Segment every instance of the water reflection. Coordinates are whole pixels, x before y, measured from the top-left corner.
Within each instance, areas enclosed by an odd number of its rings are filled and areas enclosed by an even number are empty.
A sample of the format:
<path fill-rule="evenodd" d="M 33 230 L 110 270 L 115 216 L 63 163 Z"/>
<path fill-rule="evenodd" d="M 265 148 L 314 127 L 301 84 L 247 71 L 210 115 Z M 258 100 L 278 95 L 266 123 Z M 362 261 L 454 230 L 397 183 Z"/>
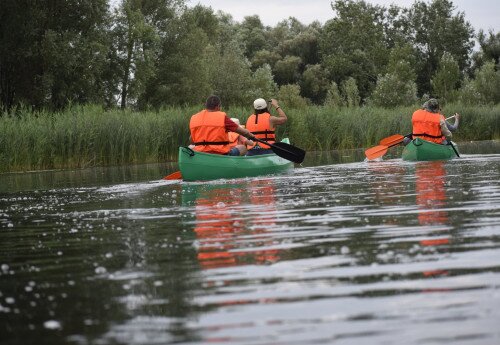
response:
<path fill-rule="evenodd" d="M 0 191 L 0 336 L 4 345 L 33 344 L 229 344 L 395 344 L 404 339 L 404 344 L 498 344 L 500 337 L 497 324 L 500 319 L 500 226 L 500 155 L 466 155 L 451 162 L 409 163 L 396 159 L 370 163 L 335 164 L 327 159 L 324 166 L 298 167 L 288 175 L 197 183 L 152 180 L 148 171 L 132 182 L 129 171 L 105 177 L 97 173 L 67 178 L 57 173 L 48 185 L 46 175 L 38 181 L 29 175 L 25 186 L 13 186 Z M 0 186 L 11 177 L 0 176 Z"/>
<path fill-rule="evenodd" d="M 233 266 L 237 265 L 262 264 L 276 262 L 279 258 L 278 249 L 266 249 L 265 246 L 273 244 L 266 234 L 275 223 L 276 208 L 275 203 L 275 187 L 272 180 L 251 180 L 244 188 L 230 184 L 218 185 L 199 185 L 194 187 L 195 201 L 195 224 L 194 229 L 198 243 L 198 257 L 201 267 L 206 269 Z M 251 213 L 260 216 L 251 218 L 241 213 L 246 213 L 245 207 L 249 202 L 252 206 Z M 241 246 L 245 241 L 248 245 Z"/>
<path fill-rule="evenodd" d="M 418 220 L 421 225 L 442 224 L 446 224 L 448 221 L 448 216 L 446 211 L 440 210 L 446 207 L 446 192 L 445 188 L 446 182 L 446 178 L 445 161 L 436 161 L 434 162 L 421 162 L 417 163 L 415 168 L 416 184 L 416 202 L 419 209 Z"/>

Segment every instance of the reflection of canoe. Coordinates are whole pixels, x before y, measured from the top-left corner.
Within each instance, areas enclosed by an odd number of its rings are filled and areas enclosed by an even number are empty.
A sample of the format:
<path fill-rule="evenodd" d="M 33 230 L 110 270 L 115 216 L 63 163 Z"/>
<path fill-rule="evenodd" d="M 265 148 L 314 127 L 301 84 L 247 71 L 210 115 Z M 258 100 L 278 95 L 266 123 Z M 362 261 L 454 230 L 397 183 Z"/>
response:
<path fill-rule="evenodd" d="M 408 161 L 422 161 L 441 160 L 445 160 L 457 157 L 457 155 L 451 145 L 443 145 L 434 143 L 418 138 L 416 138 L 409 143 L 404 149 L 402 153 L 402 159 Z M 453 144 L 455 148 L 459 152 L 455 144 Z"/>
<path fill-rule="evenodd" d="M 278 173 L 285 171 L 293 167 L 293 163 L 274 154 L 269 154 L 257 156 L 241 157 L 229 156 L 210 154 L 193 151 L 184 147 L 179 147 L 179 155 L 178 164 L 184 181 L 207 180 L 226 178 L 234 178 L 247 177 Z M 288 143 L 288 138 L 282 141 Z"/>

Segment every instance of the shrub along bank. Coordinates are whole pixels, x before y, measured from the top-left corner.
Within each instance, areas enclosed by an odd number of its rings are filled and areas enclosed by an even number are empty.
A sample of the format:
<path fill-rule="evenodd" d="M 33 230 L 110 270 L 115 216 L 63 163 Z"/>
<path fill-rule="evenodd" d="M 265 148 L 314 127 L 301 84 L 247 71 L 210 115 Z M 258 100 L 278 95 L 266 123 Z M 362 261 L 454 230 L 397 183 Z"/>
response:
<path fill-rule="evenodd" d="M 178 146 L 189 144 L 189 117 L 200 108 L 167 108 L 160 111 L 140 112 L 115 110 L 107 111 L 97 106 L 72 107 L 60 113 L 39 112 L 33 113 L 28 110 L 18 110 L 16 114 L 5 114 L 0 117 L 0 172 L 69 168 L 160 162 L 177 159 Z M 404 107 L 392 109 L 369 107 L 336 108 L 316 106 L 299 109 L 285 109 L 290 121 L 277 132 L 279 137 L 290 137 L 291 143 L 308 151 L 359 148 L 375 145 L 381 138 L 394 134 L 406 134 L 411 132 L 411 114 L 416 107 Z M 458 104 L 449 104 L 443 109 L 447 117 L 458 111 L 462 116 L 461 127 L 454 137 L 455 141 L 500 139 L 500 106 L 462 106 Z M 237 117 L 244 124 L 252 109 L 239 107 L 225 110 L 230 117 Z"/>

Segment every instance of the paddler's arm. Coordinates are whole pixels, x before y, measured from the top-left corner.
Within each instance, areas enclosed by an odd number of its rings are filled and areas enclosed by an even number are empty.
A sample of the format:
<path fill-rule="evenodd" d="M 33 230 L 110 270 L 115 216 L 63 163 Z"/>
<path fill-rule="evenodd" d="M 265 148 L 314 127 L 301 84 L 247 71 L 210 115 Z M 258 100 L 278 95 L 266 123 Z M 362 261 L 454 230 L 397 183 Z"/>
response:
<path fill-rule="evenodd" d="M 283 110 L 279 105 L 277 100 L 275 99 L 271 99 L 271 105 L 275 108 L 278 113 L 278 117 L 274 116 L 271 116 L 270 119 L 271 124 L 274 128 L 275 125 L 281 125 L 287 122 L 287 116 Z"/>
<path fill-rule="evenodd" d="M 239 127 L 233 131 L 251 140 L 255 140 L 255 136 L 248 130 L 246 128 Z"/>
<path fill-rule="evenodd" d="M 458 128 L 460 119 L 460 114 L 456 113 L 454 114 L 455 120 L 455 121 L 453 125 L 452 125 L 447 122 L 446 123 L 447 127 L 451 132 L 455 132 Z"/>
<path fill-rule="evenodd" d="M 441 120 L 440 123 L 441 130 L 443 137 L 444 135 L 447 141 L 451 140 L 452 136 L 452 134 L 450 130 L 448 129 L 447 124 L 445 120 Z"/>

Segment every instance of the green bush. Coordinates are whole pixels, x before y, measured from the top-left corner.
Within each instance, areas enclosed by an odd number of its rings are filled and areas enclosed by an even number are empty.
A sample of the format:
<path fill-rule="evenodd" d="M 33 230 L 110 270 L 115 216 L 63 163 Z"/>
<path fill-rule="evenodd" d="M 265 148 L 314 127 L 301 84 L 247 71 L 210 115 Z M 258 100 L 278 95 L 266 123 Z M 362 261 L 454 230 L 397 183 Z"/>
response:
<path fill-rule="evenodd" d="M 27 109 L 21 109 L 17 113 L 0 115 L 0 172 L 42 169 L 71 168 L 139 163 L 161 162 L 177 159 L 178 146 L 189 144 L 189 117 L 201 108 L 167 108 L 157 112 L 139 112 L 115 110 L 107 111 L 98 106 L 72 107 L 61 113 L 33 112 Z M 380 139 L 398 133 L 403 135 L 411 132 L 411 115 L 418 105 L 388 109 L 373 107 L 340 107 L 316 106 L 291 108 L 279 99 L 290 121 L 278 128 L 278 137 L 289 137 L 292 143 L 309 151 L 368 147 L 377 144 Z M 454 136 L 454 141 L 500 139 L 500 106 L 468 106 L 457 103 L 445 105 L 444 113 L 449 115 L 458 112 L 463 116 L 459 130 Z M 230 117 L 238 117 L 243 125 L 252 111 L 251 103 L 246 107 L 232 107 L 225 110 Z"/>

